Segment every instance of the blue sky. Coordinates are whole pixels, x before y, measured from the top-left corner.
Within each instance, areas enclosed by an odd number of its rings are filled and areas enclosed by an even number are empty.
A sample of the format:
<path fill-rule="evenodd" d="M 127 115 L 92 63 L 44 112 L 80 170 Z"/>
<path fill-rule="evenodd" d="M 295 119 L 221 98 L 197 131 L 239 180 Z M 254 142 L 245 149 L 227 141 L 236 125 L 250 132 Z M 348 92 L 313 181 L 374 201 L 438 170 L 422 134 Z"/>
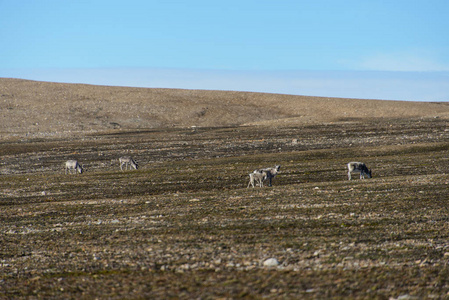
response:
<path fill-rule="evenodd" d="M 238 90 L 326 96 L 427 101 L 449 101 L 449 0 L 335 1 L 328 0 L 296 1 L 233 0 L 223 1 L 120 1 L 0 0 L 0 76 L 51 81 L 151 87 Z"/>

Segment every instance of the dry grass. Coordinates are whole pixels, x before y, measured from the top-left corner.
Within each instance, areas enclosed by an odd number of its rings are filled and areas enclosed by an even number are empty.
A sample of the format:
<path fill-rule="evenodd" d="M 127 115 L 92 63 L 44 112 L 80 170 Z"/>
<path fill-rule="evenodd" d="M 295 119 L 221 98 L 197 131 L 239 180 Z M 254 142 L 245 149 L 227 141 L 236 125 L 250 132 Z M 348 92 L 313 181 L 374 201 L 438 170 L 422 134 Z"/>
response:
<path fill-rule="evenodd" d="M 189 90 L 152 89 L 67 84 L 27 81 L 15 79 L 0 79 L 0 110 L 2 117 L 0 131 L 3 135 L 14 134 L 20 135 L 49 136 L 73 132 L 103 131 L 110 129 L 168 128 L 173 127 L 206 126 L 232 126 L 246 124 L 304 125 L 344 120 L 354 120 L 370 118 L 427 117 L 449 117 L 449 105 L 441 103 L 424 103 L 328 98 L 253 93 Z"/>

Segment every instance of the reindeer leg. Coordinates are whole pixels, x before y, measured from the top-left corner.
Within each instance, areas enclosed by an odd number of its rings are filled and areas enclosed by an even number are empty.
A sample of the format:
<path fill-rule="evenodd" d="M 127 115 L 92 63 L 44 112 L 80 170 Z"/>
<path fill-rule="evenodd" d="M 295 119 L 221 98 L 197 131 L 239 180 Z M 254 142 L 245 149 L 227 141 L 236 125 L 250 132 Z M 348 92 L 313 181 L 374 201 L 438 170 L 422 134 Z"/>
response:
<path fill-rule="evenodd" d="M 254 189 L 254 180 L 251 174 L 249 174 L 250 180 L 249 178 L 249 182 L 247 188 L 251 187 L 249 186 L 252 185 Z"/>

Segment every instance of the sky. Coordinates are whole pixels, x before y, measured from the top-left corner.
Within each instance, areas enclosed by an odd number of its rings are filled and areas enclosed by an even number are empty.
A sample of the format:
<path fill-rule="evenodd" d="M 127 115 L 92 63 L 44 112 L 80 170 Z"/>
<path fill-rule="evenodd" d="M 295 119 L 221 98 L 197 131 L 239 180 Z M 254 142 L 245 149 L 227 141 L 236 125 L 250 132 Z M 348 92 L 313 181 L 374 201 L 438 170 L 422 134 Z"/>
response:
<path fill-rule="evenodd" d="M 328 0 L 287 0 L 169 1 L 120 1 L 0 0 L 0 77 L 7 77 L 62 82 L 148 87 L 233 90 L 335 97 L 424 101 L 449 101 L 449 0 L 396 0 L 392 1 Z"/>

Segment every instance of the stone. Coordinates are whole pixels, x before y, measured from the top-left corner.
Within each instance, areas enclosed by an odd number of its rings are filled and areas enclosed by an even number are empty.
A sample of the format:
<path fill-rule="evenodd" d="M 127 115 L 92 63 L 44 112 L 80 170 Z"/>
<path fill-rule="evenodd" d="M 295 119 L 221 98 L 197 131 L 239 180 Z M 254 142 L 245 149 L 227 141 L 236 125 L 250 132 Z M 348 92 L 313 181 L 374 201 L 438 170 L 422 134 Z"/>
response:
<path fill-rule="evenodd" d="M 277 259 L 275 258 L 270 258 L 266 260 L 263 263 L 264 266 L 269 267 L 274 267 L 279 265 L 279 263 Z"/>

